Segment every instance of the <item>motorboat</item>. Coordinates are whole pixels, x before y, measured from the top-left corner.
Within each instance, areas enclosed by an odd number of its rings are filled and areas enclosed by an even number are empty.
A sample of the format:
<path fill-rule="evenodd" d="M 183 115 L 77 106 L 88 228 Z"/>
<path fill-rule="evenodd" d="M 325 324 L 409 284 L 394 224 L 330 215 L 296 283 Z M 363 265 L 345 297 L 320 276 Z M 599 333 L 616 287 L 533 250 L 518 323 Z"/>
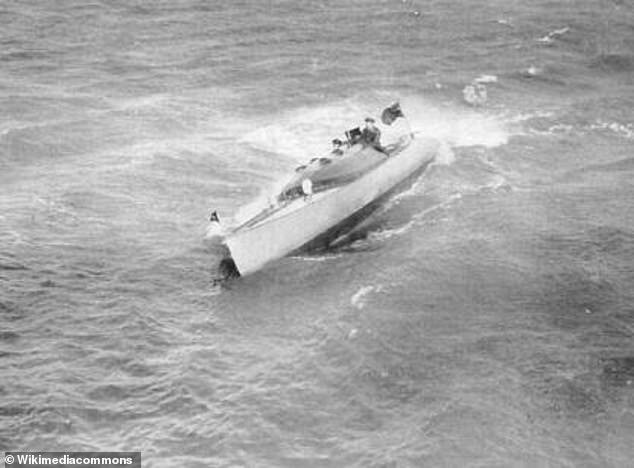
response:
<path fill-rule="evenodd" d="M 358 127 L 346 132 L 346 140 L 342 148 L 324 157 L 314 158 L 305 165 L 300 166 L 280 191 L 268 199 L 266 206 L 229 230 L 223 238 L 230 253 L 228 260 L 240 275 L 247 275 L 259 270 L 271 262 L 285 256 L 327 247 L 332 242 L 351 230 L 367 217 L 388 198 L 418 177 L 433 160 L 439 150 L 439 142 L 433 139 L 418 137 L 409 129 L 386 146 L 366 144 Z M 404 117 L 397 102 L 382 112 L 382 121 L 389 126 L 397 117 Z M 213 213 L 213 222 L 219 222 L 217 215 Z"/>

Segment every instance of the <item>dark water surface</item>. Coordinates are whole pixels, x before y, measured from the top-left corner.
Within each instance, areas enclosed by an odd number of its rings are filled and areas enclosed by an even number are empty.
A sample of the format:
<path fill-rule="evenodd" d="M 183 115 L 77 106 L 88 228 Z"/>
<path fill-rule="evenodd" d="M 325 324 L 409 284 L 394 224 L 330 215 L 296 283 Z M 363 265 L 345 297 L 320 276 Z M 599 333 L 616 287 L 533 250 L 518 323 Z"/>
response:
<path fill-rule="evenodd" d="M 0 11 L 0 450 L 141 450 L 147 467 L 627 467 L 634 458 L 634 13 L 631 1 L 260 1 L 2 1 Z M 411 189 L 390 201 L 367 227 L 367 235 L 322 256 L 287 258 L 251 277 L 219 286 L 214 280 L 220 250 L 204 241 L 209 208 L 229 216 L 306 158 L 327 149 L 330 138 L 398 97 L 414 129 L 443 140 L 440 158 Z M 462 101 L 463 87 L 485 74 L 488 101 L 475 109 Z"/>

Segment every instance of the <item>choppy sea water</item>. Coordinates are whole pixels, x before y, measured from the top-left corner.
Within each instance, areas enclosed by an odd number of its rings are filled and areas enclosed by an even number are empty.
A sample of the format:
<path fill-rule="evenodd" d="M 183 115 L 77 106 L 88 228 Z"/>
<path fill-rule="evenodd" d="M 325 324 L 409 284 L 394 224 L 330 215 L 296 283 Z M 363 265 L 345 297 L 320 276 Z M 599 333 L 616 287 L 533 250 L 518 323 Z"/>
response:
<path fill-rule="evenodd" d="M 261 1 L 3 1 L 0 10 L 0 450 L 141 450 L 147 467 L 627 467 L 634 458 L 634 15 L 630 1 Z M 284 259 L 256 275 L 226 283 L 216 282 L 220 249 L 204 240 L 210 208 L 228 217 L 305 159 L 328 148 L 329 139 L 398 98 L 413 128 L 444 143 L 437 162 L 407 191 L 391 199 L 366 225 L 362 235 L 324 254 Z M 463 102 L 463 88 L 481 77 L 488 99 L 475 107 Z"/>

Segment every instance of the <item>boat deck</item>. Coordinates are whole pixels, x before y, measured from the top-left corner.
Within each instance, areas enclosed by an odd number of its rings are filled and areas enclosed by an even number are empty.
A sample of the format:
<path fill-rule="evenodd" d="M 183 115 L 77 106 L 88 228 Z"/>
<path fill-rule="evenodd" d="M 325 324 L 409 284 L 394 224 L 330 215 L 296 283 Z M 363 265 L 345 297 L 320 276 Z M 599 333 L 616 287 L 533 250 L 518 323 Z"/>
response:
<path fill-rule="evenodd" d="M 233 229 L 234 232 L 245 229 L 251 229 L 263 223 L 278 219 L 319 200 L 328 196 L 345 186 L 345 185 L 326 187 L 308 197 L 299 197 L 281 201 L 261 211 L 251 218 Z M 385 150 L 389 157 L 385 161 L 400 153 L 408 146 L 411 140 L 401 140 L 385 147 Z M 371 168 L 374 170 L 381 165 Z"/>
<path fill-rule="evenodd" d="M 253 228 L 263 222 L 277 219 L 293 212 L 309 204 L 319 200 L 337 191 L 340 187 L 335 187 L 314 194 L 309 197 L 299 197 L 292 200 L 287 200 L 265 209 L 234 229 L 235 231 L 243 229 Z"/>

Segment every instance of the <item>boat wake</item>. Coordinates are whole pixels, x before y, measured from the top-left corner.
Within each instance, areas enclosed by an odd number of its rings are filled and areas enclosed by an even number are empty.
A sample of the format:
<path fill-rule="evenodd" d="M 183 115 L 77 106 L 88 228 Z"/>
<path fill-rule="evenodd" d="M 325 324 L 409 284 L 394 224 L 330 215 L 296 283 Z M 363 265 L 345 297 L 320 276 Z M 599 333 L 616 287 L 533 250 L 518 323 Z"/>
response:
<path fill-rule="evenodd" d="M 352 99 L 341 102 L 309 108 L 302 108 L 291 111 L 269 123 L 254 129 L 243 137 L 241 141 L 261 151 L 283 155 L 292 163 L 299 163 L 328 152 L 332 138 L 341 137 L 344 130 L 361 125 L 360 116 L 371 115 L 386 102 L 393 100 L 394 96 L 381 92 L 378 97 L 374 97 L 362 102 Z M 447 144 L 447 147 L 478 146 L 495 147 L 506 143 L 511 134 L 504 119 L 496 115 L 490 115 L 476 110 L 447 105 L 440 105 L 420 97 L 407 97 L 400 100 L 407 120 L 398 120 L 391 126 L 380 126 L 384 144 L 389 144 L 403 132 L 403 126 L 422 136 L 434 138 Z"/>

